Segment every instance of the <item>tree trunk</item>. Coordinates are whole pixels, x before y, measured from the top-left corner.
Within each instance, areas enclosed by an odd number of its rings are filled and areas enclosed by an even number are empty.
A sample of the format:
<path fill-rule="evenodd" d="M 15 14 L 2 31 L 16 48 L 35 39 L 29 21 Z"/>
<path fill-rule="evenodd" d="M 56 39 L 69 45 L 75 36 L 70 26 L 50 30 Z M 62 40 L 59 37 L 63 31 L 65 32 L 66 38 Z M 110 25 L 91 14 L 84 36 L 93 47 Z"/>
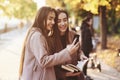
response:
<path fill-rule="evenodd" d="M 111 15 L 112 29 L 112 31 L 110 32 L 114 33 L 112 34 L 117 33 L 116 22 L 116 13 L 115 8 L 112 8 L 111 11 L 112 12 Z"/>
<path fill-rule="evenodd" d="M 100 6 L 99 10 L 100 8 L 100 28 L 101 42 L 101 49 L 106 49 L 107 47 L 107 26 L 106 22 L 107 24 L 106 19 L 106 6 Z"/>

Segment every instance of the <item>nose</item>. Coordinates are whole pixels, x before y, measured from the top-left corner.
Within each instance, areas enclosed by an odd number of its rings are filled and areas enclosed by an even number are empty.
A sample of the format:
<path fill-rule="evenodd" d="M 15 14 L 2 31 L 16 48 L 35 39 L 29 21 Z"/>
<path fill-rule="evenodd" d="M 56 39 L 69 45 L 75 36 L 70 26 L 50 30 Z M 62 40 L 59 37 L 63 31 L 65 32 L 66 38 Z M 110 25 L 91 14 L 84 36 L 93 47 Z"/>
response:
<path fill-rule="evenodd" d="M 62 27 L 64 24 L 63 20 L 61 23 Z"/>
<path fill-rule="evenodd" d="M 55 24 L 55 22 L 56 21 L 52 20 L 52 24 Z"/>

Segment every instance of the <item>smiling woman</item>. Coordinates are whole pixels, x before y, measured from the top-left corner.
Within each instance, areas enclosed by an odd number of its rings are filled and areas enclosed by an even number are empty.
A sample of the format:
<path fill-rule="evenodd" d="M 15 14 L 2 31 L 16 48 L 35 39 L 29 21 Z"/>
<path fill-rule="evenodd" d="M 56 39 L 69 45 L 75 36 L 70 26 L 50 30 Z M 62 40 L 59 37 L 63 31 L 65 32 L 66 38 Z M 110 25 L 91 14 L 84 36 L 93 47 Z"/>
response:
<path fill-rule="evenodd" d="M 55 9 L 54 9 L 50 7 L 44 6 L 39 9 L 37 13 L 34 21 L 33 24 L 29 30 L 24 43 L 23 46 L 22 54 L 21 56 L 21 60 L 19 74 L 19 78 L 21 78 L 21 80 L 47 80 L 51 79 L 52 80 L 56 80 L 55 72 L 54 70 L 54 66 L 57 65 L 62 64 L 72 59 L 71 56 L 76 52 L 79 47 L 78 44 L 75 44 L 74 46 L 75 41 L 72 42 L 74 43 L 68 44 L 66 48 L 60 51 L 55 54 L 55 47 L 54 42 L 56 42 L 54 38 L 56 36 L 52 35 L 50 36 L 48 35 L 51 30 L 52 30 L 55 25 L 56 13 Z"/>
<path fill-rule="evenodd" d="M 57 43 L 56 41 L 56 48 L 55 48 L 57 52 L 58 52 L 63 49 L 67 47 L 65 46 L 71 44 L 75 39 L 75 41 L 74 45 L 78 44 L 78 48 L 74 55 L 72 55 L 72 59 L 68 61 L 67 60 L 64 64 L 55 66 L 55 71 L 57 80 L 85 80 L 84 75 L 81 71 L 78 70 L 78 67 L 76 71 L 76 66 L 79 59 L 80 61 L 80 56 L 83 55 L 84 55 L 80 49 L 80 43 L 79 38 L 80 38 L 78 34 L 74 32 L 69 30 L 69 16 L 67 12 L 68 11 L 66 11 L 62 9 L 58 9 L 56 10 L 57 14 L 57 20 L 56 18 L 57 23 L 57 27 L 56 25 L 55 30 L 56 34 L 58 34 L 56 37 L 57 41 L 56 39 Z M 78 42 L 76 42 L 77 38 L 76 38 L 78 35 Z M 64 54 L 66 54 L 65 52 Z M 85 56 L 84 58 L 86 58 Z"/>

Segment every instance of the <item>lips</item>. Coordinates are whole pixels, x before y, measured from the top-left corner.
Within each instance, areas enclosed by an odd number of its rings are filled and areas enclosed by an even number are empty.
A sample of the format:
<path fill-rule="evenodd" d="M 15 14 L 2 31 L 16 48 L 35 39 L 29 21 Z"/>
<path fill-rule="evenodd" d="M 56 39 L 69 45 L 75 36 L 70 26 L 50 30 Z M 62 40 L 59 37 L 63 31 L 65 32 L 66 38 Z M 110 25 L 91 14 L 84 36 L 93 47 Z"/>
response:
<path fill-rule="evenodd" d="M 49 25 L 49 29 L 52 29 L 53 25 Z"/>
<path fill-rule="evenodd" d="M 63 30 L 67 28 L 64 26 L 60 26 L 60 30 L 61 29 Z"/>

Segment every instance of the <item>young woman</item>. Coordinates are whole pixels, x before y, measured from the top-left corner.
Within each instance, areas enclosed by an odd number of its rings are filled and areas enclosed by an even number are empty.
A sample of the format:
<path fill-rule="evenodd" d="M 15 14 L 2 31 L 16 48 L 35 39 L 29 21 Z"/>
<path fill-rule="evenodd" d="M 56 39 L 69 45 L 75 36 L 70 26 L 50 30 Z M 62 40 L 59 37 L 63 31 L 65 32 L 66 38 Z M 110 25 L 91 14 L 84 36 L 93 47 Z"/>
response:
<path fill-rule="evenodd" d="M 93 36 L 92 31 L 93 33 L 92 28 L 92 17 L 91 16 L 87 16 L 85 19 L 83 19 L 81 27 L 81 48 L 85 55 L 85 56 L 89 58 L 89 55 L 93 48 L 92 41 L 92 34 Z M 88 62 L 87 62 L 84 67 L 83 70 L 84 73 L 87 77 L 87 66 Z"/>
<path fill-rule="evenodd" d="M 69 24 L 68 17 L 69 19 L 68 13 L 64 10 L 62 10 L 58 9 L 57 12 L 57 27 L 55 27 L 55 29 L 56 33 L 60 36 L 55 36 L 58 37 L 54 39 L 57 39 L 56 48 L 56 52 L 60 52 L 59 51 L 66 48 L 66 44 L 67 45 L 72 43 L 75 36 L 75 35 L 79 35 L 74 32 L 70 31 L 69 30 Z M 58 64 L 55 68 L 55 69 L 57 80 L 84 80 L 84 76 L 82 72 L 72 73 L 74 72 L 69 72 L 62 70 L 61 65 L 58 66 Z M 70 64 L 77 65 L 78 60 L 80 60 L 80 55 L 82 54 L 80 49 L 80 45 L 79 48 L 77 52 L 76 52 L 77 54 L 72 55 L 72 60 L 70 60 L 63 64 Z M 86 58 L 85 55 L 84 58 Z"/>
<path fill-rule="evenodd" d="M 53 34 L 53 27 L 55 24 L 56 11 L 53 9 L 49 7 L 43 7 L 41 8 L 40 8 L 37 14 L 33 24 L 29 31 L 28 32 L 23 48 L 22 56 L 21 57 L 20 72 L 20 76 L 21 80 L 56 80 L 55 72 L 54 70 L 54 66 L 57 65 L 64 63 L 67 61 L 72 59 L 71 56 L 72 55 L 77 51 L 79 42 L 75 45 L 74 46 L 75 41 L 73 41 L 73 43 L 67 46 L 68 47 L 59 52 L 55 54 L 53 53 L 55 52 L 54 49 L 55 48 L 53 43 L 54 41 L 53 37 L 55 37 L 51 34 Z M 65 53 L 67 54 L 64 54 Z"/>

